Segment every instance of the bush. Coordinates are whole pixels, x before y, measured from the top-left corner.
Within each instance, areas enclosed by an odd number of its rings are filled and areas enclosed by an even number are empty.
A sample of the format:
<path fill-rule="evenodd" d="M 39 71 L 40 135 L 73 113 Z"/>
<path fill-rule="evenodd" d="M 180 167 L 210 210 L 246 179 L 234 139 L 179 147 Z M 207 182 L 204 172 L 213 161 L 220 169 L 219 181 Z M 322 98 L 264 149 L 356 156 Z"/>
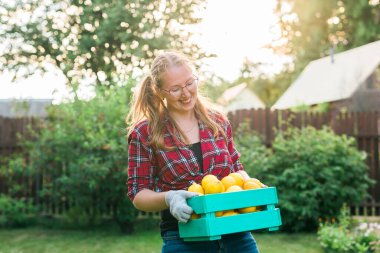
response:
<path fill-rule="evenodd" d="M 7 227 L 5 228 L 14 227 L 24 227 L 33 223 L 36 212 L 36 210 L 30 202 L 26 200 L 20 200 L 14 199 L 8 196 L 0 195 L 0 227 Z"/>
<path fill-rule="evenodd" d="M 330 129 L 324 128 L 320 130 L 310 127 L 301 129 L 291 128 L 284 132 L 278 132 L 273 143 L 273 154 L 269 160 L 270 164 L 266 171 L 267 175 L 265 184 L 276 186 L 278 191 L 284 230 L 290 231 L 313 231 L 318 228 L 318 217 L 327 218 L 336 217 L 344 203 L 359 204 L 367 195 L 367 189 L 372 182 L 368 177 L 368 168 L 365 162 L 366 154 L 357 149 L 353 138 L 335 135 Z"/>
<path fill-rule="evenodd" d="M 128 154 L 128 147 L 125 128 L 125 117 L 128 113 L 132 82 L 126 86 L 97 91 L 97 96 L 89 101 L 77 100 L 71 103 L 66 103 L 53 106 L 49 109 L 49 116 L 43 123 L 43 127 L 38 133 L 34 133 L 34 140 L 26 141 L 24 147 L 27 151 L 31 162 L 27 165 L 38 175 L 44 174 L 44 179 L 40 193 L 42 199 L 46 198 L 55 203 L 59 203 L 70 208 L 64 215 L 64 219 L 68 225 L 83 227 L 97 225 L 104 214 L 111 214 L 116 222 L 120 224 L 124 230 L 125 219 L 130 220 L 135 218 L 137 213 L 134 207 L 126 203 Z"/>
<path fill-rule="evenodd" d="M 243 164 L 244 168 L 250 176 L 265 181 L 266 177 L 266 172 L 268 169 L 269 161 L 271 154 L 270 150 L 266 148 L 260 136 L 249 128 L 249 120 L 244 122 L 240 123 L 238 128 L 234 132 L 234 141 L 237 149 L 240 154 L 240 162 Z"/>
<path fill-rule="evenodd" d="M 35 223 L 36 209 L 29 198 L 31 192 L 24 186 L 27 184 L 26 180 L 19 180 L 30 177 L 33 173 L 26 165 L 27 161 L 20 153 L 9 157 L 1 157 L 0 162 L 0 170 L 1 184 L 3 184 L 7 190 L 7 194 L 0 194 L 0 227 L 24 227 Z"/>
<path fill-rule="evenodd" d="M 373 231 L 354 228 L 354 224 L 352 220 L 349 215 L 347 207 L 344 206 L 338 218 L 338 223 L 321 223 L 318 232 L 318 239 L 320 242 L 326 253 L 368 253 L 375 252 L 376 248 L 376 243 L 379 239 Z"/>
<path fill-rule="evenodd" d="M 26 178 L 32 178 L 35 174 L 33 170 L 28 164 L 27 158 L 27 154 L 22 152 L 20 153 L 14 154 L 10 156 L 5 156 L 0 158 L 0 172 L 1 182 L 5 187 L 3 188 L 7 189 L 7 195 L 11 198 L 18 199 L 22 196 L 30 196 L 31 192 L 27 187 L 25 187 L 28 183 Z"/>

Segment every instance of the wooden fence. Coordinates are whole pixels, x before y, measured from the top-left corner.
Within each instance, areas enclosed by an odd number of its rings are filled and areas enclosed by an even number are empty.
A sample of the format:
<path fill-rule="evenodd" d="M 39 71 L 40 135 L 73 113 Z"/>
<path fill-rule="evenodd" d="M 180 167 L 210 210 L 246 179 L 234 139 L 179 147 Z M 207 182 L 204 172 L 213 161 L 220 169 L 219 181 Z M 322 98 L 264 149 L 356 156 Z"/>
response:
<path fill-rule="evenodd" d="M 370 168 L 369 176 L 377 181 L 376 185 L 369 190 L 370 195 L 372 196 L 371 200 L 358 207 L 352 207 L 352 211 L 358 215 L 380 216 L 380 163 L 379 159 L 380 151 L 380 112 L 350 112 L 346 113 L 340 112 L 314 113 L 296 113 L 285 110 L 281 111 L 277 110 L 273 111 L 269 109 L 261 109 L 257 110 L 240 110 L 229 114 L 228 116 L 234 129 L 242 122 L 249 120 L 250 128 L 260 134 L 263 138 L 267 146 L 270 147 L 275 135 L 274 133 L 275 129 L 285 130 L 289 125 L 299 127 L 304 127 L 310 125 L 319 129 L 325 125 L 329 126 L 338 134 L 345 134 L 353 137 L 357 140 L 358 148 L 365 151 L 368 154 L 367 161 Z M 0 156 L 5 156 L 15 152 L 19 152 L 20 148 L 16 141 L 17 133 L 25 133 L 27 129 L 27 125 L 31 124 L 33 128 L 38 129 L 42 120 L 27 118 L 13 119 L 0 117 Z M 29 192 L 34 194 L 36 199 L 38 197 L 36 185 L 29 178 L 25 182 L 25 187 L 33 187 Z M 53 207 L 46 209 L 46 212 L 56 213 L 54 205 L 50 203 L 41 203 L 47 207 Z M 6 186 L 2 183 L 2 179 L 0 175 L 0 193 L 7 192 Z"/>
<path fill-rule="evenodd" d="M 229 114 L 228 116 L 234 129 L 238 127 L 240 123 L 247 121 L 251 129 L 261 135 L 266 145 L 270 147 L 275 135 L 275 129 L 284 130 L 289 126 L 293 126 L 302 128 L 309 125 L 319 129 L 323 126 L 330 126 L 336 134 L 344 134 L 355 138 L 359 149 L 364 151 L 368 154 L 367 161 L 370 169 L 369 176 L 377 181 L 375 186 L 368 190 L 372 198 L 359 207 L 352 207 L 352 213 L 359 215 L 375 215 L 380 216 L 380 119 L 380 111 L 366 112 L 342 112 L 332 111 L 324 113 L 312 113 L 302 112 L 296 113 L 286 110 L 281 110 L 259 109 L 257 110 L 240 110 Z"/>
<path fill-rule="evenodd" d="M 22 134 L 26 136 L 28 132 L 27 129 L 29 126 L 35 129 L 38 129 L 42 120 L 35 118 L 9 118 L 0 116 L 0 156 L 4 156 L 10 154 L 20 151 L 20 147 L 17 142 L 18 134 Z"/>

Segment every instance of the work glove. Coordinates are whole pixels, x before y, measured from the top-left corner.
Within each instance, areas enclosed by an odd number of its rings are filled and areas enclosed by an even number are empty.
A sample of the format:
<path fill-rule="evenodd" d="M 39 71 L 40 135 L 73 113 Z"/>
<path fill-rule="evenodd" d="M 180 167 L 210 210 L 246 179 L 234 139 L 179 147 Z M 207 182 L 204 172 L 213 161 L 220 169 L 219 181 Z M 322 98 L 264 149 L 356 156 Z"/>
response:
<path fill-rule="evenodd" d="M 169 208 L 171 214 L 179 221 L 185 223 L 189 220 L 193 211 L 191 207 L 187 205 L 186 199 L 191 198 L 191 197 L 198 196 L 198 193 L 190 192 L 183 190 L 171 190 L 166 193 L 165 197 L 165 201 L 167 205 Z"/>

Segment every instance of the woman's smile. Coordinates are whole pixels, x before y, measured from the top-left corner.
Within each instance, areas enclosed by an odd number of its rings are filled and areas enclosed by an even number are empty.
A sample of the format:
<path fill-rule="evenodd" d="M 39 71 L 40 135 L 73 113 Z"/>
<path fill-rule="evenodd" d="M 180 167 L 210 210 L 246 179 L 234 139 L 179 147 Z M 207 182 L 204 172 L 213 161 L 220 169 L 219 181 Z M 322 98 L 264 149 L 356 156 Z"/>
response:
<path fill-rule="evenodd" d="M 185 105 L 186 105 L 190 104 L 192 100 L 190 96 L 189 98 L 187 98 L 180 100 L 181 103 Z"/>

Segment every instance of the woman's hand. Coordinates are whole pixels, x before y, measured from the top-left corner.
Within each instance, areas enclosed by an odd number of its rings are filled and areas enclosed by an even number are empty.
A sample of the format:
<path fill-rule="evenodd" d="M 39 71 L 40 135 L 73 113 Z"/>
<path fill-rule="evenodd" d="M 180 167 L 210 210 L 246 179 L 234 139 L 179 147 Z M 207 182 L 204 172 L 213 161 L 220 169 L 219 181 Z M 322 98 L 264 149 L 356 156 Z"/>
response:
<path fill-rule="evenodd" d="M 183 190 L 176 190 L 178 191 L 171 190 L 173 191 L 168 191 L 165 196 L 165 201 L 170 210 L 170 213 L 178 220 L 185 223 L 189 220 L 193 211 L 191 207 L 187 205 L 186 199 L 191 198 L 191 197 L 198 196 L 198 193 L 190 192 Z"/>

